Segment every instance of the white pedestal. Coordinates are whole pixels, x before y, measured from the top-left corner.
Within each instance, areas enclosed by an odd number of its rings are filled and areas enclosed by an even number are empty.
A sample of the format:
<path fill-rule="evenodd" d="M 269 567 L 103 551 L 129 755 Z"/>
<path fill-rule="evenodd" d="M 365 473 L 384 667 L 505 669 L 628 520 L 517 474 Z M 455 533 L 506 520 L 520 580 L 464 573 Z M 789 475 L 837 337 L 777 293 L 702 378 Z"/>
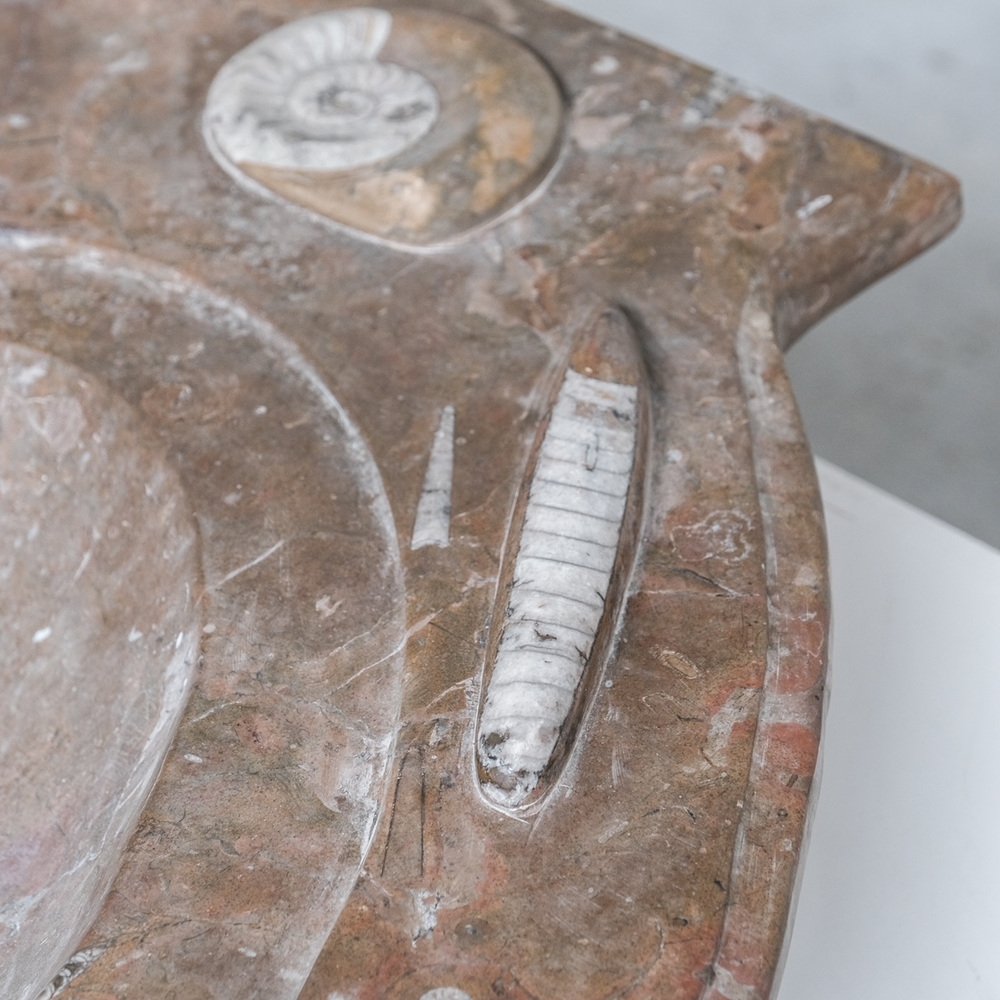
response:
<path fill-rule="evenodd" d="M 1000 863 L 997 858 L 1000 799 L 1000 553 L 829 464 L 819 463 L 830 540 L 834 619 L 830 701 L 824 732 L 822 778 L 779 1000 L 994 1000 L 1000 996 Z"/>

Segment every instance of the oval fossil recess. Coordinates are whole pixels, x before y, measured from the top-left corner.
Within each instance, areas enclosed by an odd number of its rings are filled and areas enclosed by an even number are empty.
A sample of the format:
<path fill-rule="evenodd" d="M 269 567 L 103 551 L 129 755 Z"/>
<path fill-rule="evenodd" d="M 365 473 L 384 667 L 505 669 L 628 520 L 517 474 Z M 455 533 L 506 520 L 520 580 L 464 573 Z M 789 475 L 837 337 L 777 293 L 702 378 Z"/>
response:
<path fill-rule="evenodd" d="M 411 248 L 429 248 L 450 243 L 517 205 L 541 182 L 558 157 L 564 114 L 562 95 L 553 75 L 532 51 L 509 35 L 462 16 L 415 9 L 348 8 L 321 13 L 282 24 L 235 53 L 219 70 L 207 94 L 202 128 L 206 144 L 220 166 L 240 185 L 296 205 L 366 235 Z"/>
<path fill-rule="evenodd" d="M 537 437 L 507 542 L 495 609 L 476 739 L 477 769 L 482 791 L 492 804 L 513 810 L 536 804 L 543 798 L 565 760 L 612 645 L 635 554 L 640 523 L 647 429 L 644 372 L 634 333 L 623 312 L 609 308 L 591 321 L 578 339 Z"/>

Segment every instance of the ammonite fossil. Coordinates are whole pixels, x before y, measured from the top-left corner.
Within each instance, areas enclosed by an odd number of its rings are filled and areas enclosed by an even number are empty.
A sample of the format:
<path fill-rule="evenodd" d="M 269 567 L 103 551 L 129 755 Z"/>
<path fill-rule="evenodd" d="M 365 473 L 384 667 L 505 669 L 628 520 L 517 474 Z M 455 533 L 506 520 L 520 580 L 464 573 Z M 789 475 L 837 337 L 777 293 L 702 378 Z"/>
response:
<path fill-rule="evenodd" d="M 318 171 L 346 170 L 390 158 L 420 140 L 433 126 L 438 114 L 438 96 L 432 84 L 418 72 L 377 58 L 392 31 L 392 16 L 383 10 L 361 8 L 320 14 L 295 21 L 265 35 L 234 56 L 218 74 L 209 93 L 205 117 L 205 134 L 216 157 L 228 164 L 254 163 L 269 167 Z"/>
<path fill-rule="evenodd" d="M 234 180 L 261 195 L 276 196 L 365 235 L 413 248 L 432 248 L 449 244 L 521 203 L 542 181 L 558 157 L 564 106 L 555 78 L 535 54 L 515 38 L 469 18 L 429 10 L 349 8 L 286 22 L 238 51 L 221 67 L 207 95 L 202 132 L 213 157 Z"/>

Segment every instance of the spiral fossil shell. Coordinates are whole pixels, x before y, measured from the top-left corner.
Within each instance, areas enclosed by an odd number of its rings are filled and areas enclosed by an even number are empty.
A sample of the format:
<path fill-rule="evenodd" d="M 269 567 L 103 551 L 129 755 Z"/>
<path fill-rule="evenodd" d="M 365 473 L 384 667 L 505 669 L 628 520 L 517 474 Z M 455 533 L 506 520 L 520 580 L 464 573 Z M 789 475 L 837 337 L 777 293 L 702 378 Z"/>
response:
<path fill-rule="evenodd" d="M 515 209 L 538 187 L 558 160 L 565 110 L 558 82 L 540 57 L 516 38 L 481 21 L 417 6 L 385 10 L 360 6 L 313 15 L 279 26 L 233 54 L 220 68 L 207 93 L 202 122 L 203 138 L 216 162 L 238 186 L 287 206 L 296 206 L 353 233 L 408 249 L 444 246 Z"/>
<path fill-rule="evenodd" d="M 215 78 L 208 96 L 205 117 L 205 132 L 214 153 L 233 164 L 249 163 L 275 168 L 309 171 L 342 171 L 373 164 L 396 155 L 426 136 L 438 118 L 439 100 L 435 87 L 420 73 L 395 63 L 377 61 L 393 27 L 392 15 L 379 9 L 357 8 L 305 17 L 268 33 L 232 57 Z"/>

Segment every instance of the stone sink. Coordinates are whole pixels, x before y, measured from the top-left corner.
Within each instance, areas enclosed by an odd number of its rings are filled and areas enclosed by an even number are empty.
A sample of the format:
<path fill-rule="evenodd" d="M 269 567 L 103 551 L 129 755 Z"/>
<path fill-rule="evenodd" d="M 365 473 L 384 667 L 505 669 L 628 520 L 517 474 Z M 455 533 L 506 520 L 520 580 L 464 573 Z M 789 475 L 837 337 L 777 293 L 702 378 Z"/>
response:
<path fill-rule="evenodd" d="M 781 353 L 828 311 L 945 235 L 959 218 L 958 184 L 942 171 L 704 68 L 536 0 L 442 0 L 373 7 L 281 0 L 250 5 L 41 0 L 0 6 L 0 58 L 10 69 L 0 127 L 0 921 L 0 997 L 71 1000 L 765 1000 L 775 988 L 813 791 L 824 697 L 829 610 L 823 519 L 811 457 Z"/>
<path fill-rule="evenodd" d="M 0 492 L 5 549 L 0 568 L 0 796 L 5 804 L 0 839 L 0 996 L 18 996 L 26 983 L 56 972 L 58 956 L 76 943 L 93 920 L 115 874 L 127 842 L 173 738 L 197 660 L 200 573 L 196 525 L 182 489 L 157 440 L 142 429 L 130 407 L 81 370 L 35 350 L 7 344 L 0 349 Z"/>
<path fill-rule="evenodd" d="M 398 654 L 402 633 L 397 548 L 386 532 L 385 500 L 358 435 L 299 351 L 272 328 L 182 277 L 131 258 L 45 238 L 9 237 L 0 246 L 0 281 L 8 299 L 0 361 L 0 520 L 9 543 L 0 570 L 3 624 L 0 630 L 0 996 L 29 1000 L 57 992 L 105 951 L 100 944 L 77 948 L 118 873 L 129 837 L 132 853 L 145 837 L 140 812 L 161 817 L 168 829 L 145 835 L 151 861 L 140 865 L 142 892 L 200 892 L 204 876 L 156 876 L 166 837 L 196 871 L 205 837 L 227 852 L 251 850 L 252 836 L 227 819 L 254 795 L 270 829 L 287 832 L 287 858 L 308 849 L 304 888 L 318 914 L 349 892 L 352 871 L 368 839 L 399 703 Z M 262 746 L 285 754 L 284 770 L 266 793 L 249 787 L 233 755 L 247 754 L 250 771 Z M 161 792 L 173 782 L 211 805 L 199 818 Z M 285 500 L 277 511 L 257 501 L 272 481 Z M 246 931 L 247 949 L 271 936 L 273 925 Z M 302 831 L 318 824 L 331 835 L 310 846 Z M 219 753 L 212 732 L 225 732 L 228 749 Z M 310 871 L 328 868 L 335 874 L 316 883 Z M 358 698 L 370 709 L 359 726 Z M 160 793 L 147 800 L 158 773 Z"/>

